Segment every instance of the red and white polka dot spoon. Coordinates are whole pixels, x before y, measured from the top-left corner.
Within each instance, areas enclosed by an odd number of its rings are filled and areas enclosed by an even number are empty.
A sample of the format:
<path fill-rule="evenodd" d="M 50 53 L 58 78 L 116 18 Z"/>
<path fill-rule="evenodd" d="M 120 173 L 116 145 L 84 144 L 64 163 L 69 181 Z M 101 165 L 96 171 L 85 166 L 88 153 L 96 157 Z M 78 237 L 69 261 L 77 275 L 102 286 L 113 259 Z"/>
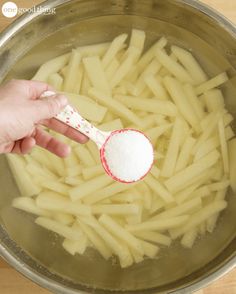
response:
<path fill-rule="evenodd" d="M 152 145 L 148 138 L 140 131 L 133 129 L 124 129 L 107 132 L 102 131 L 97 128 L 84 119 L 74 108 L 69 105 L 67 105 L 60 113 L 55 116 L 56 119 L 66 124 L 84 134 L 95 142 L 100 151 L 101 162 L 107 174 L 117 181 L 127 183 L 131 183 L 142 179 L 150 170 L 152 166 L 154 158 Z M 45 91 L 42 97 L 47 97 L 55 94 L 53 91 Z"/>

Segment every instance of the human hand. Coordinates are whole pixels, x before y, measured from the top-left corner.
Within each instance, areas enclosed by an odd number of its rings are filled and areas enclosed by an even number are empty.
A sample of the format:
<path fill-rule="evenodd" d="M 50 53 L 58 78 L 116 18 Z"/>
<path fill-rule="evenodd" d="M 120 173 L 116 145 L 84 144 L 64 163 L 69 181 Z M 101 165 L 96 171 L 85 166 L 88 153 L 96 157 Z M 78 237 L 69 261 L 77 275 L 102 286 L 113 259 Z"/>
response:
<path fill-rule="evenodd" d="M 8 152 L 24 154 L 29 152 L 36 145 L 40 146 L 61 157 L 67 156 L 70 152 L 70 147 L 53 137 L 39 126 L 43 125 L 60 133 L 80 143 L 85 143 L 88 139 L 86 136 L 53 118 L 58 113 L 67 105 L 67 100 L 65 96 L 61 95 L 56 95 L 42 99 L 38 99 L 45 91 L 52 90 L 48 84 L 36 81 L 18 80 L 12 80 L 0 88 L 0 153 L 10 153 Z"/>

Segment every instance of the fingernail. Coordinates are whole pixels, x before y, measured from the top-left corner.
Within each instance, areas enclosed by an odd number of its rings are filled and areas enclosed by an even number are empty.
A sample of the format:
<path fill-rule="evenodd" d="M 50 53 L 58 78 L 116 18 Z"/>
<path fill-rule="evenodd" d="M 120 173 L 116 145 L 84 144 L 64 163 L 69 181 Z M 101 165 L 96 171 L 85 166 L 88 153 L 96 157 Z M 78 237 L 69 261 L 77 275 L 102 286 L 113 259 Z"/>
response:
<path fill-rule="evenodd" d="M 62 95 L 61 95 L 57 97 L 57 99 L 61 107 L 63 107 L 67 105 L 68 103 L 68 101 L 66 97 Z"/>

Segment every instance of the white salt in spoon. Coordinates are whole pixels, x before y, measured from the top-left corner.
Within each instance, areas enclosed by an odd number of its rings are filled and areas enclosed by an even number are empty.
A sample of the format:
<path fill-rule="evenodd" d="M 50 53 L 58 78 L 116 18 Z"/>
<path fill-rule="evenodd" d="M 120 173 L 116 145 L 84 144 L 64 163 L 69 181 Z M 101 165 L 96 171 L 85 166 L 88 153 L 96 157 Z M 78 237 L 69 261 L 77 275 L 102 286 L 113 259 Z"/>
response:
<path fill-rule="evenodd" d="M 77 130 L 85 135 L 95 142 L 99 149 L 101 162 L 107 174 L 117 181 L 125 183 L 130 183 L 135 182 L 143 178 L 151 169 L 154 159 L 153 147 L 148 138 L 140 131 L 133 129 L 124 129 L 107 132 L 102 131 L 97 128 L 84 119 L 76 110 L 69 105 L 67 105 L 60 113 L 55 116 L 56 119 Z M 54 95 L 56 94 L 51 91 L 45 91 L 41 97 L 46 97 Z"/>

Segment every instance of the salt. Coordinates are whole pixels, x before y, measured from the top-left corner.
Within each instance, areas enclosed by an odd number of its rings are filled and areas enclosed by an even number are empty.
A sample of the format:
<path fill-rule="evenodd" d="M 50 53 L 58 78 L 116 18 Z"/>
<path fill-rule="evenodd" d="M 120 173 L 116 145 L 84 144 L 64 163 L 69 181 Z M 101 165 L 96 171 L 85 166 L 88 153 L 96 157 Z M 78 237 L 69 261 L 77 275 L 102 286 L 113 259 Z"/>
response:
<path fill-rule="evenodd" d="M 153 148 L 149 140 L 141 132 L 134 130 L 120 130 L 122 131 L 115 132 L 108 140 L 105 145 L 104 152 L 104 156 L 108 170 L 115 178 L 124 182 L 131 182 L 139 180 L 144 177 L 151 167 L 153 162 Z"/>

